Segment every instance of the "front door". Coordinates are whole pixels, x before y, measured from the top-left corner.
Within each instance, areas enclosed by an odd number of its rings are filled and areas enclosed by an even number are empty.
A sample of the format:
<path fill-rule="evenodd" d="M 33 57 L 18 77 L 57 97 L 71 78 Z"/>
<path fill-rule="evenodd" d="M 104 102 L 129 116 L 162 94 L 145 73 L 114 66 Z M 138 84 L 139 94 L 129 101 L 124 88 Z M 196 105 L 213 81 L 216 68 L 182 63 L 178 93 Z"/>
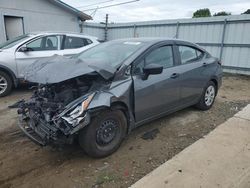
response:
<path fill-rule="evenodd" d="M 46 36 L 37 38 L 34 40 L 23 45 L 28 49 L 24 52 L 20 51 L 20 47 L 17 51 L 15 55 L 18 73 L 18 78 L 23 78 L 26 67 L 30 65 L 39 59 L 48 57 L 52 56 L 56 54 L 58 55 L 62 55 L 62 51 L 60 49 L 61 42 L 62 40 L 62 36 L 52 35 L 50 36 Z"/>
<path fill-rule="evenodd" d="M 161 115 L 175 108 L 179 105 L 180 91 L 180 83 L 178 75 L 178 67 L 175 66 L 175 59 L 173 53 L 173 49 L 172 45 L 162 45 L 155 47 L 151 50 L 135 64 L 133 69 L 134 71 L 133 79 L 134 83 L 134 103 L 136 122 L 138 123 L 142 123 L 147 120 Z M 155 64 L 159 64 L 163 66 L 163 73 L 156 75 L 151 75 L 145 80 L 142 79 L 143 67 L 151 63 Z"/>

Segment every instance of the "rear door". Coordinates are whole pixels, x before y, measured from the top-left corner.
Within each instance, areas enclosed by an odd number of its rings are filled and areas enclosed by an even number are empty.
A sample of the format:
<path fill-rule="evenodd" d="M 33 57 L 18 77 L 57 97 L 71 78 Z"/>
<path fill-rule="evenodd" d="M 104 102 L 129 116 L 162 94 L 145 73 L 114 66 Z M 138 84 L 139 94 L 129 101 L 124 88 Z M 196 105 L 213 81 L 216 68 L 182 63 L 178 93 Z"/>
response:
<path fill-rule="evenodd" d="M 203 89 L 209 78 L 208 79 L 205 73 L 205 72 L 207 68 L 208 62 L 206 62 L 205 53 L 199 49 L 193 46 L 191 46 L 187 44 L 177 44 L 175 47 L 178 54 L 179 67 L 181 84 L 180 94 L 181 102 L 182 105 L 186 105 L 189 104 L 194 103 L 198 100 L 202 93 Z"/>
<path fill-rule="evenodd" d="M 15 57 L 17 66 L 18 73 L 18 77 L 21 78 L 24 76 L 24 72 L 25 68 L 39 59 L 52 56 L 56 54 L 58 55 L 62 55 L 60 49 L 61 44 L 63 37 L 62 35 L 47 35 L 49 36 L 44 36 L 38 37 L 26 43 L 21 46 L 22 47 L 24 46 L 28 48 L 29 51 L 23 52 L 20 51 L 20 46 L 15 53 Z"/>
<path fill-rule="evenodd" d="M 161 115 L 170 110 L 171 110 L 179 105 L 180 93 L 180 81 L 178 75 L 178 68 L 175 66 L 176 64 L 174 56 L 173 46 L 170 44 L 162 44 L 153 47 L 141 57 L 136 61 L 134 62 L 133 69 L 134 95 L 134 105 L 136 121 L 137 123 L 141 123 L 150 119 Z M 162 65 L 164 69 L 162 73 L 157 75 L 150 75 L 147 80 L 143 80 L 142 77 L 143 72 L 142 71 L 143 67 L 151 63 Z"/>

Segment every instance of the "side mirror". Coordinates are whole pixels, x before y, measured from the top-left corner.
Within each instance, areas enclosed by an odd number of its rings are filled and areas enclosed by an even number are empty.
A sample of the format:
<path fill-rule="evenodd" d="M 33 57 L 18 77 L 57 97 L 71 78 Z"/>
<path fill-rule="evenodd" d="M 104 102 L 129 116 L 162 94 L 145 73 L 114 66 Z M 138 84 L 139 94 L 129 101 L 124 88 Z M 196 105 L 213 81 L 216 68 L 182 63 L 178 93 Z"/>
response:
<path fill-rule="evenodd" d="M 29 51 L 27 47 L 25 46 L 24 46 L 20 48 L 19 51 L 20 52 L 28 52 Z"/>
<path fill-rule="evenodd" d="M 144 72 L 143 76 L 143 80 L 146 80 L 150 74 L 151 75 L 161 74 L 163 70 L 163 66 L 162 66 L 158 64 L 148 64 L 150 65 L 146 65 L 143 69 L 143 74 Z"/>

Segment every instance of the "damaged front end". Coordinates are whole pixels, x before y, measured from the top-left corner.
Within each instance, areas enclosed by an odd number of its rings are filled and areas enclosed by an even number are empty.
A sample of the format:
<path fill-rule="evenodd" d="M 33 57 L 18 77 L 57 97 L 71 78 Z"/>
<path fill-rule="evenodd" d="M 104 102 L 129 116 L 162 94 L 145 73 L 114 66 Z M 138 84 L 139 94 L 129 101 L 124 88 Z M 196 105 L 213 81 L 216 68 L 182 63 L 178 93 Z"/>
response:
<path fill-rule="evenodd" d="M 63 56 L 54 55 L 52 57 L 40 59 L 28 67 L 25 72 L 25 79 L 30 82 L 39 84 L 32 96 L 28 101 L 22 101 L 18 103 L 19 126 L 27 136 L 37 143 L 45 145 L 51 142 L 56 143 L 72 143 L 75 136 L 79 130 L 89 124 L 90 120 L 90 116 L 87 110 L 90 103 L 97 91 L 109 87 L 110 81 L 107 81 L 115 74 L 115 69 L 104 63 L 96 62 L 88 63 L 77 58 L 67 58 Z"/>
<path fill-rule="evenodd" d="M 27 136 L 37 143 L 44 146 L 49 143 L 64 144 L 69 144 L 73 142 L 74 138 L 78 131 L 90 123 L 90 116 L 87 110 L 90 103 L 96 93 L 96 87 L 102 83 L 98 80 L 97 75 L 87 76 L 85 76 L 72 79 L 63 82 L 52 84 L 45 84 L 39 85 L 29 100 L 20 102 L 18 106 L 19 121 L 18 125 Z"/>

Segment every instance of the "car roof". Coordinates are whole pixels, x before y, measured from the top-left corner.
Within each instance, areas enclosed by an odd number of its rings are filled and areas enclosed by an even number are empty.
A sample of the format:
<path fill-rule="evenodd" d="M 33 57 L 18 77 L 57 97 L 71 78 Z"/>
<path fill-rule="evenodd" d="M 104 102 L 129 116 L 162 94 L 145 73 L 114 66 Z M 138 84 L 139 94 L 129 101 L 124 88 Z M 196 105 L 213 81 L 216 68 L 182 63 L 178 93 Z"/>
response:
<path fill-rule="evenodd" d="M 143 42 L 147 43 L 151 45 L 162 42 L 175 42 L 177 44 L 192 46 L 198 48 L 203 51 L 205 52 L 206 50 L 197 44 L 189 41 L 173 38 L 155 37 L 142 37 L 138 38 L 131 38 L 117 39 L 112 41 L 123 42 Z"/>
<path fill-rule="evenodd" d="M 146 43 L 150 42 L 155 43 L 153 42 L 158 42 L 162 41 L 171 40 L 166 38 L 148 37 L 141 37 L 139 38 L 127 38 L 112 40 L 112 41 L 127 42 L 148 42 Z"/>
<path fill-rule="evenodd" d="M 45 35 L 70 35 L 82 37 L 85 37 L 98 39 L 97 37 L 88 35 L 85 35 L 81 33 L 74 32 L 60 31 L 37 31 L 28 33 L 30 35 L 38 35 L 36 36 Z"/>
<path fill-rule="evenodd" d="M 166 41 L 172 42 L 183 43 L 187 43 L 194 44 L 194 43 L 187 41 L 174 38 L 170 38 L 158 37 L 142 37 L 138 38 L 126 38 L 113 40 L 113 41 L 128 42 L 143 42 L 150 43 L 165 42 L 163 41 L 168 42 Z"/>
<path fill-rule="evenodd" d="M 155 37 L 144 37 L 140 38 L 131 38 L 119 39 L 108 41 L 111 43 L 119 43 L 134 42 L 134 43 L 138 42 L 145 43 L 144 47 L 143 47 L 122 63 L 127 66 L 131 64 L 139 55 L 152 46 L 159 44 L 163 44 L 174 43 L 178 45 L 181 45 L 193 47 L 202 51 L 206 53 L 208 53 L 207 51 L 198 45 L 194 43 L 187 41 L 173 38 Z"/>

